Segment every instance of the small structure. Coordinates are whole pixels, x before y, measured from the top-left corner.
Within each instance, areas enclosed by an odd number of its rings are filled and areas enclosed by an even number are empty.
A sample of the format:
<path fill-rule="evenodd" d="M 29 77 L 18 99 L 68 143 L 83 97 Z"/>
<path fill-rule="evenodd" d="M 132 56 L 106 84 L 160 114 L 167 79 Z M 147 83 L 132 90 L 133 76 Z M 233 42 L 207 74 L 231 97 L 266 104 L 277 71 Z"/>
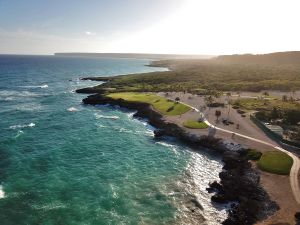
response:
<path fill-rule="evenodd" d="M 281 137 L 283 137 L 283 131 L 282 127 L 281 127 L 277 125 L 273 125 L 265 123 L 265 125 L 267 128 Z"/>

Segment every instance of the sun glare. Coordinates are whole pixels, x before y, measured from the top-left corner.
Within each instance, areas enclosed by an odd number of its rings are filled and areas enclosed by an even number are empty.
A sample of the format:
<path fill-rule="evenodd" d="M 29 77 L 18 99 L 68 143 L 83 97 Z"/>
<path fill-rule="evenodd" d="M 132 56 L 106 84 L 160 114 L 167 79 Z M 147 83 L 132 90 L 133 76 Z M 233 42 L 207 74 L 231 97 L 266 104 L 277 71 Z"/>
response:
<path fill-rule="evenodd" d="M 262 52 L 283 51 L 295 49 L 295 45 L 298 46 L 298 41 L 300 37 L 299 32 L 296 27 L 299 20 L 299 14 L 296 12 L 299 5 L 298 1 L 288 1 L 288 3 L 281 1 L 262 1 L 254 0 L 250 1 L 230 0 L 226 1 L 216 0 L 205 1 L 199 0 L 189 0 L 186 4 L 171 16 L 157 24 L 136 33 L 127 35 L 128 37 L 114 43 L 113 50 L 126 52 L 130 51 L 137 52 L 150 52 L 192 54 L 229 54 L 239 52 L 245 53 L 249 52 L 258 53 Z M 287 35 L 289 35 L 289 42 L 283 42 Z M 290 13 L 286 14 L 287 8 Z"/>

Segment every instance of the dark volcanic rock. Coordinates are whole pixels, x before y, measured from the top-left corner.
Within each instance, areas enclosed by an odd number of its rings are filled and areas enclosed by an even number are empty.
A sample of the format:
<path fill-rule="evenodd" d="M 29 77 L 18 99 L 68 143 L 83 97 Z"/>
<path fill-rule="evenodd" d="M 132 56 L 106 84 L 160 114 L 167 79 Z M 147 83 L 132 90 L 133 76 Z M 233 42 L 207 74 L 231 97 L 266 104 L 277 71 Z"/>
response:
<path fill-rule="evenodd" d="M 93 94 L 98 93 L 100 94 L 105 92 L 101 89 L 99 89 L 91 87 L 92 88 L 86 88 L 78 89 L 77 88 L 76 93 Z"/>
<path fill-rule="evenodd" d="M 218 193 L 212 197 L 212 200 L 216 202 L 226 202 L 233 201 L 239 204 L 234 204 L 229 213 L 229 217 L 222 223 L 226 225 L 250 225 L 256 223 L 257 221 L 265 219 L 279 209 L 278 205 L 274 202 L 270 200 L 270 198 L 263 188 L 260 185 L 259 180 L 259 175 L 257 171 L 251 168 L 251 164 L 248 162 L 245 151 L 234 152 L 232 151 L 227 151 L 223 154 L 224 170 L 219 174 L 220 180 L 221 178 L 220 184 L 222 187 L 222 192 Z"/>
<path fill-rule="evenodd" d="M 300 212 L 298 212 L 295 214 L 296 224 L 296 225 L 300 225 Z"/>
<path fill-rule="evenodd" d="M 210 193 L 214 193 L 213 192 L 219 193 L 223 192 L 223 188 L 221 184 L 220 184 L 216 181 L 212 182 L 214 183 L 210 183 L 208 188 L 205 189 Z"/>
<path fill-rule="evenodd" d="M 200 209 L 203 210 L 203 207 L 199 201 L 195 198 L 196 199 L 192 199 L 191 202 L 194 203 L 195 206 Z"/>
<path fill-rule="evenodd" d="M 161 137 L 165 135 L 166 133 L 164 130 L 160 129 L 156 129 L 154 132 L 155 137 Z"/>
<path fill-rule="evenodd" d="M 101 81 L 106 82 L 112 80 L 112 77 L 83 77 L 85 78 L 81 78 L 81 80 L 86 80 L 97 81 Z"/>

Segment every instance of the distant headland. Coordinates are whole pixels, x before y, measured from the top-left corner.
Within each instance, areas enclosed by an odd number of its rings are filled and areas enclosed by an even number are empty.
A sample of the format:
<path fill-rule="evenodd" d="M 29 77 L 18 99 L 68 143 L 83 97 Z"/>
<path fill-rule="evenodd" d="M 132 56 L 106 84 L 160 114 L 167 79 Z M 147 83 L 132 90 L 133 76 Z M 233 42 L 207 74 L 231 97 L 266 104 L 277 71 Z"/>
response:
<path fill-rule="evenodd" d="M 137 53 L 86 53 L 74 52 L 72 53 L 57 53 L 53 54 L 56 56 L 77 57 L 92 57 L 113 58 L 125 58 L 146 59 L 153 59 L 157 60 L 166 59 L 206 59 L 214 57 L 215 56 L 209 55 L 191 55 L 171 54 L 157 54 Z"/>

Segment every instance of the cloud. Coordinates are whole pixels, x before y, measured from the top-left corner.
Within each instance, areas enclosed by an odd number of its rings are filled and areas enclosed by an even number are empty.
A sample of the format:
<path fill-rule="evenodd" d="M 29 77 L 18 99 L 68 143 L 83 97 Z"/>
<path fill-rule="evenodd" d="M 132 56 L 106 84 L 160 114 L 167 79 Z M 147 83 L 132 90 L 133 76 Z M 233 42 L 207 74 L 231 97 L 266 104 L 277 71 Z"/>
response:
<path fill-rule="evenodd" d="M 85 34 L 89 36 L 95 36 L 97 34 L 95 32 L 87 31 L 85 31 Z"/>

